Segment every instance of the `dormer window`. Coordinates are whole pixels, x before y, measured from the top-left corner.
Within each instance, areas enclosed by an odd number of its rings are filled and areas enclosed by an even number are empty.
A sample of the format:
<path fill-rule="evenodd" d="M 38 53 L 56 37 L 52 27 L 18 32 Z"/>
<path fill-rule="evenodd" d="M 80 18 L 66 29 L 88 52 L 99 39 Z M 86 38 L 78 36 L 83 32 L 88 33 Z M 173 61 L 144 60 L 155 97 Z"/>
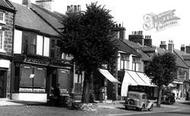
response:
<path fill-rule="evenodd" d="M 1 11 L 0 12 L 0 24 L 5 24 L 5 13 Z"/>

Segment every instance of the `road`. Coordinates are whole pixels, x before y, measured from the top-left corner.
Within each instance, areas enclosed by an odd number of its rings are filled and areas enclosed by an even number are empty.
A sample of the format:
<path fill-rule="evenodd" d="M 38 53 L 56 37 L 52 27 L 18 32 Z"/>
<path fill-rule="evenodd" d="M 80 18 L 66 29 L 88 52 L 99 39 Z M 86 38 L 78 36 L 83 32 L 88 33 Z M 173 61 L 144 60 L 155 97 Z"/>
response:
<path fill-rule="evenodd" d="M 132 112 L 120 114 L 114 114 L 109 116 L 190 116 L 190 103 L 186 103 L 188 104 L 184 103 L 185 104 L 178 103 L 179 104 L 175 104 L 172 106 L 177 107 L 171 111 L 167 111 L 163 110 L 149 112 L 143 111 L 145 112 Z"/>

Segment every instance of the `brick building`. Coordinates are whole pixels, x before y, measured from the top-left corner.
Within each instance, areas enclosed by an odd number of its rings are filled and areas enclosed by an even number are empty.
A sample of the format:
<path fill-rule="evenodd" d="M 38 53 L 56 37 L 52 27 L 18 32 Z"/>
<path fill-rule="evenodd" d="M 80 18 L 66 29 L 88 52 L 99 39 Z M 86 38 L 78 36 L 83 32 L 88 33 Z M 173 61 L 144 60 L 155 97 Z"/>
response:
<path fill-rule="evenodd" d="M 15 12 L 14 8 L 9 1 L 5 0 L 1 0 L 0 3 L 0 98 L 4 98 L 9 97 L 10 93 L 10 89 L 11 83 L 10 85 L 11 69 L 12 53 L 13 43 L 13 39 L 14 21 Z"/>
<path fill-rule="evenodd" d="M 61 94 L 68 94 L 72 89 L 72 66 L 70 61 L 67 57 L 63 57 L 62 53 L 60 51 L 60 42 L 61 44 L 60 37 L 61 37 L 59 31 L 53 26 L 59 24 L 56 17 L 52 15 L 48 15 L 48 18 L 42 17 L 36 10 L 42 9 L 29 2 L 24 2 L 28 0 L 23 0 L 23 5 L 11 2 L 17 11 L 16 13 L 15 20 L 14 43 L 14 56 L 13 69 L 12 86 L 13 84 L 12 91 L 12 99 L 17 100 L 32 101 L 47 102 L 48 98 L 51 93 L 51 88 L 57 86 L 58 82 L 60 84 Z M 52 22 L 47 21 L 53 21 Z"/>

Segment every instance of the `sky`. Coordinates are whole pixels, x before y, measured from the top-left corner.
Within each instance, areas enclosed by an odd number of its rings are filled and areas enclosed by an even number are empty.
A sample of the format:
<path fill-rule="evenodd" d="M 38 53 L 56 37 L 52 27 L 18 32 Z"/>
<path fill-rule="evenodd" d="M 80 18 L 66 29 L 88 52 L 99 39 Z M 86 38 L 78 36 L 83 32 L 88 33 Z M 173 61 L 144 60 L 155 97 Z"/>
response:
<path fill-rule="evenodd" d="M 188 29 L 190 25 L 190 15 L 188 12 L 190 9 L 188 0 L 54 0 L 53 5 L 52 3 L 53 10 L 63 13 L 65 13 L 68 4 L 69 5 L 81 5 L 81 9 L 85 11 L 86 4 L 90 4 L 92 2 L 98 2 L 99 5 L 105 6 L 105 8 L 111 10 L 110 14 L 114 17 L 114 21 L 118 23 L 121 23 L 126 29 L 126 39 L 128 39 L 128 35 L 132 33 L 132 31 L 138 31 L 142 30 L 144 35 L 151 35 L 153 43 L 153 45 L 158 46 L 160 45 L 160 41 L 166 41 L 167 44 L 169 40 L 173 40 L 174 44 L 174 47 L 179 50 L 182 44 L 189 45 L 190 45 L 190 42 L 188 36 Z M 175 25 L 169 26 L 160 31 L 155 30 L 157 29 L 145 30 L 142 25 L 146 22 L 143 18 L 146 14 L 154 13 L 153 14 L 157 15 L 164 12 L 170 10 L 175 10 L 174 15 L 180 18 Z M 18 0 L 11 0 L 14 1 L 20 1 Z M 31 0 L 34 1 L 36 0 Z"/>

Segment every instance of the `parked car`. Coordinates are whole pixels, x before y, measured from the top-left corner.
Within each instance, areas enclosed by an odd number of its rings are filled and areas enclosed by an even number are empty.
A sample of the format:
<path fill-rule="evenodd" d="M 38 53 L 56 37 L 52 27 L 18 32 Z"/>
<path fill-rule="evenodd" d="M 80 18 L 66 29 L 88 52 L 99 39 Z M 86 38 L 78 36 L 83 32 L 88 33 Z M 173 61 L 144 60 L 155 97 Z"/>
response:
<path fill-rule="evenodd" d="M 141 111 L 145 110 L 152 111 L 153 109 L 153 102 L 151 102 L 151 101 L 147 99 L 147 94 L 143 92 L 141 92 L 129 91 L 127 97 L 125 99 L 125 104 L 124 102 L 125 108 L 126 109 L 136 109 Z"/>
<path fill-rule="evenodd" d="M 171 92 L 167 92 L 163 93 L 161 100 L 161 103 L 166 104 L 170 104 L 170 105 L 175 103 L 175 94 Z"/>

